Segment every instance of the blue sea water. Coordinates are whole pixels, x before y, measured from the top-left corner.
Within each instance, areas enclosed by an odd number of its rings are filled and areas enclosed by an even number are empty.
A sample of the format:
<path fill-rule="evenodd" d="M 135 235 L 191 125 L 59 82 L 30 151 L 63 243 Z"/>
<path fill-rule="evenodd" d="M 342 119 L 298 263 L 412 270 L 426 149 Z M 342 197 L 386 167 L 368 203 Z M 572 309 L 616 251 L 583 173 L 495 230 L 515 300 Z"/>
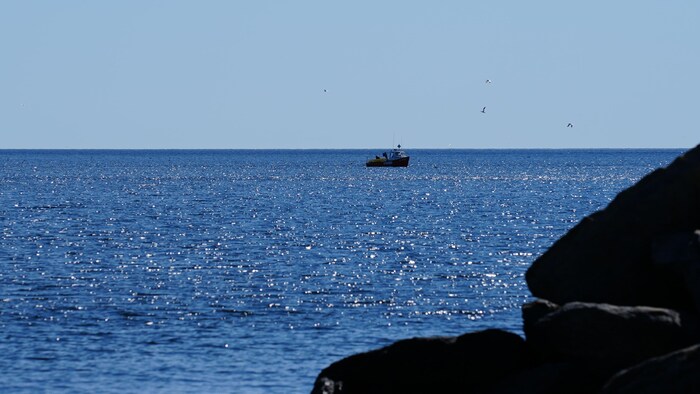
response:
<path fill-rule="evenodd" d="M 307 393 L 321 369 L 340 358 L 414 336 L 453 335 L 492 327 L 521 333 L 520 305 L 531 298 L 523 277 L 532 261 L 583 217 L 607 205 L 614 196 L 652 170 L 668 164 L 683 151 L 679 150 L 413 150 L 409 168 L 364 168 L 364 161 L 377 152 L 362 150 L 70 151 L 0 151 L 0 390 L 4 392 L 168 392 Z"/>

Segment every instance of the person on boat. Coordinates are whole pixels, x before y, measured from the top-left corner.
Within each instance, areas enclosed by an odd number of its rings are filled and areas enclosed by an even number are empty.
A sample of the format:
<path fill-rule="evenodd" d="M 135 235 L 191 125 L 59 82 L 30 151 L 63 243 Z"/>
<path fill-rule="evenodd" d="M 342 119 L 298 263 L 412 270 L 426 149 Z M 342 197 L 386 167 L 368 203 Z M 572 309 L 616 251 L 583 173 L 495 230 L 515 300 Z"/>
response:
<path fill-rule="evenodd" d="M 383 157 L 388 159 L 387 153 L 385 152 L 383 152 Z"/>

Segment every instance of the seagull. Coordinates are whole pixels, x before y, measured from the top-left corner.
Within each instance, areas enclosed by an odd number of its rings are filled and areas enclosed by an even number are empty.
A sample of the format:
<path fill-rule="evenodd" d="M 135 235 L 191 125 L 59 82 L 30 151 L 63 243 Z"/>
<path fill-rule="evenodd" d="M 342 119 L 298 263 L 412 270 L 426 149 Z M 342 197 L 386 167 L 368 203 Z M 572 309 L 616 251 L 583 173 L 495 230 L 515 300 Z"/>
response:
<path fill-rule="evenodd" d="M 485 111 L 486 107 L 483 107 L 481 111 L 481 113 L 485 113 Z"/>
<path fill-rule="evenodd" d="M 569 123 L 568 122 L 567 127 L 573 128 L 573 124 L 571 123 Z"/>
<path fill-rule="evenodd" d="M 485 83 L 488 84 L 490 84 L 492 81 L 490 79 L 486 79 Z"/>

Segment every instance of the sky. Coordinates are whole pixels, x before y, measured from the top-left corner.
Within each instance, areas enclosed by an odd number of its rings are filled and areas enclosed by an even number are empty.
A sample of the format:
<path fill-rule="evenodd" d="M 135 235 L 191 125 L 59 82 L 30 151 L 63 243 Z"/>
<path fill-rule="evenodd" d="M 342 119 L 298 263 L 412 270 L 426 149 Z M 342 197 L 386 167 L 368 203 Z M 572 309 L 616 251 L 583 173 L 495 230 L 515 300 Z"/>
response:
<path fill-rule="evenodd" d="M 387 147 L 400 142 L 406 149 L 439 148 L 690 148 L 700 143 L 696 116 L 700 106 L 700 4 L 697 0 L 657 1 L 592 1 L 580 2 L 503 0 L 485 1 L 341 0 L 295 1 L 177 1 L 7 0 L 0 2 L 0 149 L 341 149 Z"/>

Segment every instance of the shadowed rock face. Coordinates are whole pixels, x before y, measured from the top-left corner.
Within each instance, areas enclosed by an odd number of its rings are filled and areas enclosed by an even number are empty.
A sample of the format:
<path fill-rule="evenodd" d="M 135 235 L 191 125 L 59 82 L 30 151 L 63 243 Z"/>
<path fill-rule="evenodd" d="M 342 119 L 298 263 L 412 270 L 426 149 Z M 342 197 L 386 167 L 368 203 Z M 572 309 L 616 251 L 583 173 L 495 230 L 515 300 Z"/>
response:
<path fill-rule="evenodd" d="M 595 302 L 619 305 L 646 305 L 682 309 L 686 309 L 692 306 L 683 287 L 677 286 L 674 274 L 663 267 L 652 263 L 652 242 L 659 237 L 676 232 L 692 232 L 700 227 L 700 145 L 678 158 L 666 168 L 652 172 L 633 186 L 619 194 L 605 209 L 585 218 L 533 263 L 525 276 L 532 295 L 561 304 L 574 301 Z"/>
<path fill-rule="evenodd" d="M 524 340 L 518 335 L 499 330 L 486 330 L 455 337 L 433 338 L 417 338 L 400 341 L 384 348 L 352 356 L 337 362 L 322 371 L 317 378 L 312 393 L 428 393 L 449 392 L 454 389 L 464 393 L 477 392 L 482 388 L 496 382 L 505 376 L 525 367 L 527 358 Z"/>
<path fill-rule="evenodd" d="M 574 302 L 564 305 L 560 308 L 528 324 L 527 339 L 528 344 L 537 350 L 545 359 L 583 362 L 609 366 L 612 372 L 620 368 L 629 366 L 648 358 L 668 353 L 693 344 L 692 334 L 687 332 L 682 323 L 681 315 L 674 310 L 650 307 L 623 307 L 604 304 L 594 304 Z"/>
<path fill-rule="evenodd" d="M 615 375 L 604 387 L 602 394 L 652 394 L 656 393 L 675 394 L 700 393 L 700 345 L 696 345 L 664 356 L 653 358 L 631 368 L 622 371 Z"/>
<path fill-rule="evenodd" d="M 610 377 L 610 373 L 597 365 L 573 362 L 550 362 L 548 363 L 538 364 L 533 367 L 523 370 L 515 374 L 508 376 L 478 394 L 585 394 L 598 393 L 600 389 Z"/>
<path fill-rule="evenodd" d="M 700 229 L 693 232 L 681 232 L 672 234 L 664 235 L 655 239 L 652 244 L 652 263 L 654 267 L 665 272 L 692 303 L 695 312 L 700 314 Z"/>

